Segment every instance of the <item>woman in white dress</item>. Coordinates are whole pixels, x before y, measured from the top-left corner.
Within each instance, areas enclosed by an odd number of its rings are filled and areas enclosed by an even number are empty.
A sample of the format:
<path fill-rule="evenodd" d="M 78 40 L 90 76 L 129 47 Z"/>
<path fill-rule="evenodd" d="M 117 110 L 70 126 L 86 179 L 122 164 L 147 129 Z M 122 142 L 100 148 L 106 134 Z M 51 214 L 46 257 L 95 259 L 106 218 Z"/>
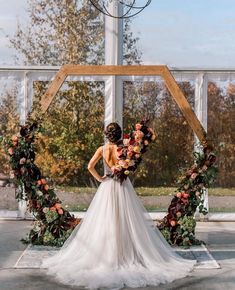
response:
<path fill-rule="evenodd" d="M 109 176 L 112 175 L 111 167 L 117 162 L 116 152 L 117 148 L 116 142 L 121 139 L 122 134 L 120 126 L 116 123 L 110 123 L 104 131 L 109 142 L 105 145 L 98 148 L 94 155 L 89 162 L 88 168 L 92 175 L 101 183 L 81 223 L 76 227 L 71 235 L 57 254 L 44 260 L 42 264 L 42 268 L 47 268 L 47 273 L 54 276 L 57 280 L 65 284 L 83 286 L 89 289 L 97 289 L 105 287 L 109 289 L 120 289 L 126 286 L 131 287 L 143 287 L 148 285 L 155 286 L 161 283 L 168 283 L 172 281 L 187 276 L 197 261 L 183 259 L 173 250 L 165 240 L 161 233 L 155 226 L 150 216 L 138 198 L 132 185 L 128 178 L 121 183 Z M 104 167 L 104 175 L 102 178 L 95 169 L 95 165 L 101 159 L 103 159 Z"/>

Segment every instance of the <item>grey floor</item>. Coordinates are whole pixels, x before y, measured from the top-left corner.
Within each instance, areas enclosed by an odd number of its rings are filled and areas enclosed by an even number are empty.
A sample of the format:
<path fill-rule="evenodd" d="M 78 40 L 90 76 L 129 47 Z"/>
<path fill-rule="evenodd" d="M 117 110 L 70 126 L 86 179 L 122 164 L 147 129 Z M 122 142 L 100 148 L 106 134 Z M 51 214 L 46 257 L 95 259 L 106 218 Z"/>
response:
<path fill-rule="evenodd" d="M 213 256 L 221 266 L 221 269 L 205 270 L 194 270 L 190 276 L 173 282 L 173 283 L 156 287 L 138 288 L 139 290 L 168 289 L 174 290 L 179 289 L 185 290 L 188 289 L 192 290 L 196 289 L 205 290 L 235 290 L 235 222 L 199 222 L 197 225 L 197 237 L 204 240 Z M 12 221 L 0 220 L 0 290 L 48 290 L 81 289 L 81 288 L 65 286 L 54 281 L 51 277 L 47 276 L 43 270 L 35 269 L 13 269 L 14 265 L 26 247 L 19 241 L 29 230 L 31 225 L 31 221 Z"/>

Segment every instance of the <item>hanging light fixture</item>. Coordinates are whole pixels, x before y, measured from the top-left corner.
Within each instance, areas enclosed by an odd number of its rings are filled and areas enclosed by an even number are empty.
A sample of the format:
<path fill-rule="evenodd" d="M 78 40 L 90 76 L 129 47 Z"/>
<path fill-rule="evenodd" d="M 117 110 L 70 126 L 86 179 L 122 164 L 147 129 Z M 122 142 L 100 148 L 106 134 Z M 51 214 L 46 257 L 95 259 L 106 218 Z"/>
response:
<path fill-rule="evenodd" d="M 121 19 L 128 18 L 135 16 L 141 12 L 148 6 L 149 6 L 152 0 L 89 0 L 92 5 L 98 10 L 102 13 L 108 16 Z M 113 15 L 109 10 L 109 3 L 113 1 L 116 1 L 117 5 L 122 5 L 122 9 L 123 13 L 122 15 Z"/>

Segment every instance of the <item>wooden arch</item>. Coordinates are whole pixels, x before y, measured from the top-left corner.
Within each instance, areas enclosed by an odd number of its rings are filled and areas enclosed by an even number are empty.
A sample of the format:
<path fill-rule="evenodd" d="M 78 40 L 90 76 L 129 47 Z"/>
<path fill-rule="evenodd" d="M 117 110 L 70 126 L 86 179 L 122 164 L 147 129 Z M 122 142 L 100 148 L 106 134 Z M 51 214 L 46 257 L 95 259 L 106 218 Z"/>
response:
<path fill-rule="evenodd" d="M 160 76 L 164 79 L 166 86 L 171 94 L 176 103 L 184 116 L 189 125 L 192 129 L 200 141 L 203 146 L 207 145 L 206 137 L 206 133 L 204 129 L 191 107 L 177 83 L 167 66 L 164 65 L 150 66 L 143 65 L 139 66 L 123 66 L 101 65 L 97 66 L 89 65 L 91 66 L 75 65 L 63 65 L 56 75 L 54 79 L 45 93 L 42 97 L 40 104 L 43 113 L 45 113 L 49 107 L 53 99 L 66 79 L 69 75 L 94 76 L 100 75 L 103 76 L 131 76 L 129 75 L 138 76 Z M 34 111 L 31 115 L 34 116 Z"/>

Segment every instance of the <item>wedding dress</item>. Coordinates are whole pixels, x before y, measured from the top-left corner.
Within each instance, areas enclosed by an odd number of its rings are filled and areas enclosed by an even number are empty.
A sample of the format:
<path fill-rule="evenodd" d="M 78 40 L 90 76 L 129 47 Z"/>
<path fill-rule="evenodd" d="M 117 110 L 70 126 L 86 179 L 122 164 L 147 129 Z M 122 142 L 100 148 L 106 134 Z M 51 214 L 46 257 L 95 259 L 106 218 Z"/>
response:
<path fill-rule="evenodd" d="M 100 185 L 82 221 L 76 227 L 59 252 L 53 256 L 45 259 L 42 263 L 42 268 L 47 268 L 47 274 L 52 275 L 63 284 L 83 286 L 89 289 L 98 289 L 104 287 L 110 289 L 120 289 L 126 286 L 131 287 L 157 286 L 161 283 L 166 283 L 187 276 L 192 269 L 196 261 L 183 259 L 171 248 L 153 222 L 150 216 L 138 198 L 132 185 L 128 177 L 123 183 L 108 177 Z M 105 160 L 103 152 L 104 172 L 108 175 L 112 172 Z"/>

